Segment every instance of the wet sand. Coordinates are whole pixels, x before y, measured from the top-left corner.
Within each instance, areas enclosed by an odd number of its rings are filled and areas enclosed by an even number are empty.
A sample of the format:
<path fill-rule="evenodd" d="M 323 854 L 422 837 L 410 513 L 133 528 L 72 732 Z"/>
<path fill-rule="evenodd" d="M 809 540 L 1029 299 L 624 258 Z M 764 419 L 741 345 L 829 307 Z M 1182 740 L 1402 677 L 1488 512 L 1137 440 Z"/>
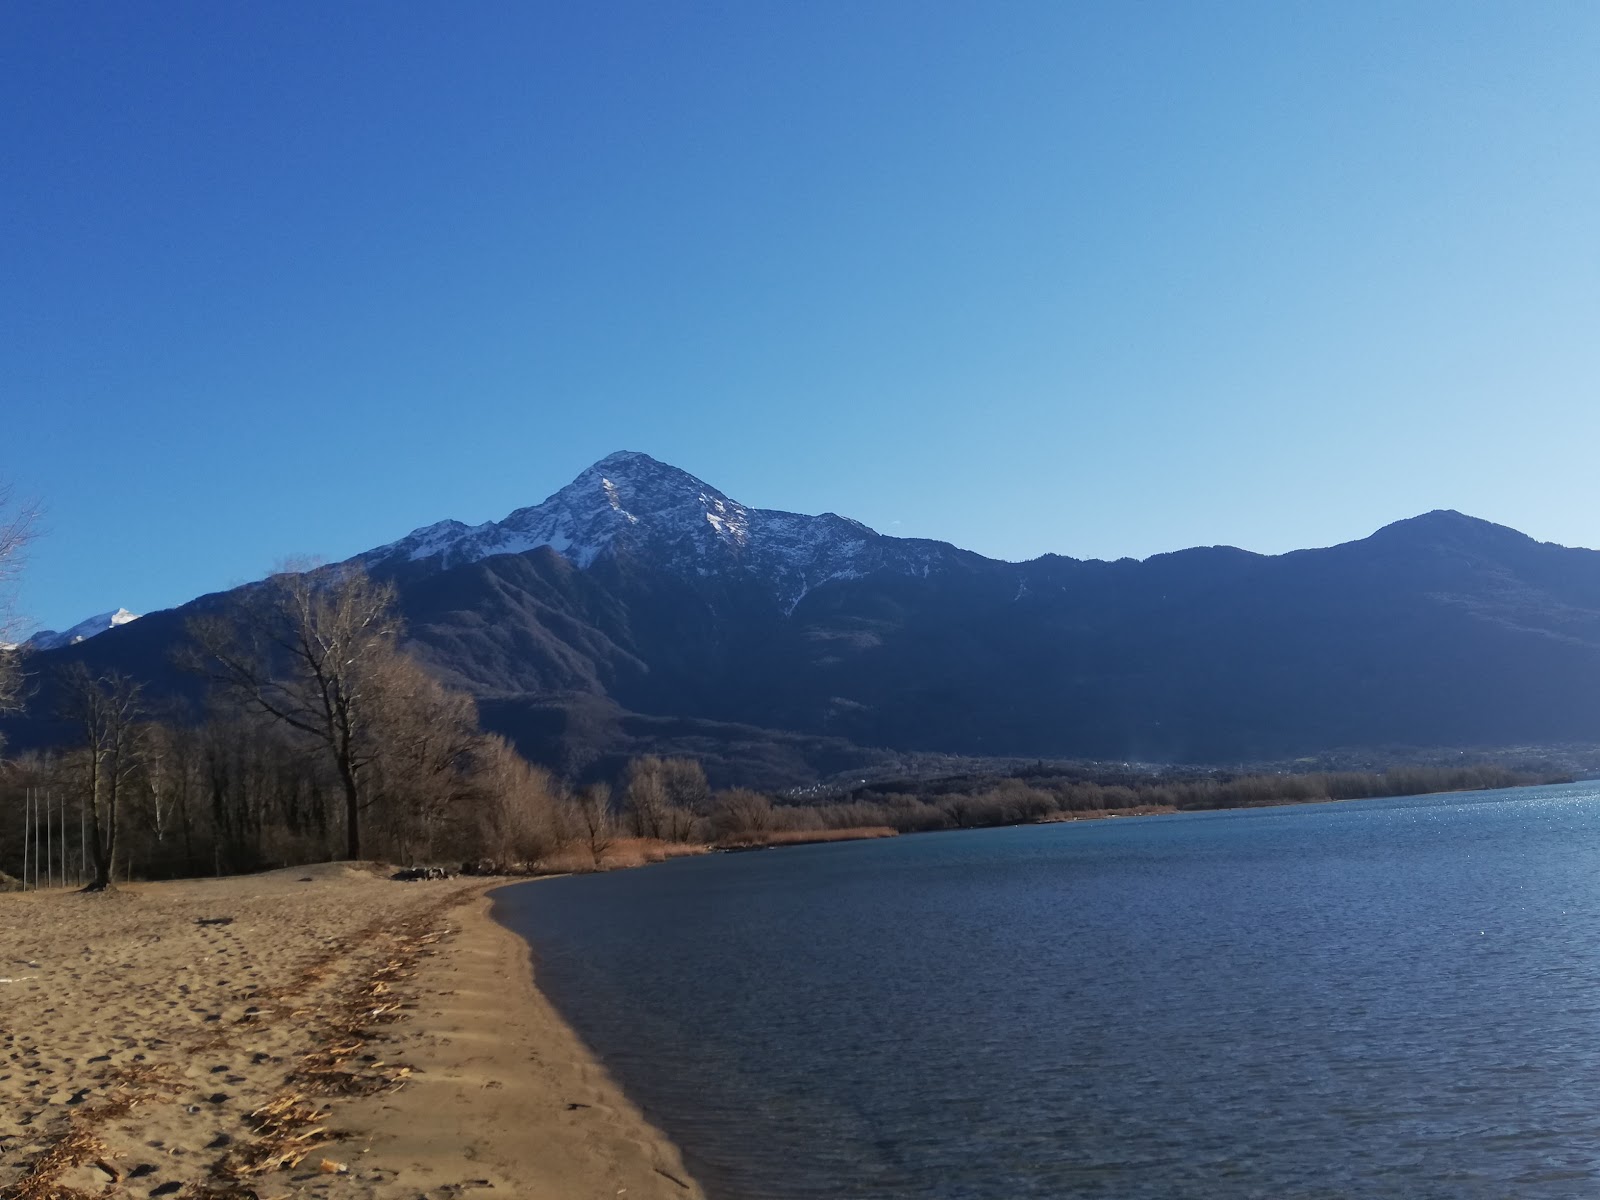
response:
<path fill-rule="evenodd" d="M 563 1200 L 702 1196 L 673 1145 L 644 1119 L 534 986 L 525 943 L 490 918 L 486 881 L 394 882 L 359 867 L 328 865 L 225 880 L 128 885 L 101 897 L 58 892 L 0 895 L 0 1192 L 4 1200 L 62 1200 L 116 1189 L 120 1195 L 243 1200 L 303 1196 L 413 1200 L 478 1195 Z"/>

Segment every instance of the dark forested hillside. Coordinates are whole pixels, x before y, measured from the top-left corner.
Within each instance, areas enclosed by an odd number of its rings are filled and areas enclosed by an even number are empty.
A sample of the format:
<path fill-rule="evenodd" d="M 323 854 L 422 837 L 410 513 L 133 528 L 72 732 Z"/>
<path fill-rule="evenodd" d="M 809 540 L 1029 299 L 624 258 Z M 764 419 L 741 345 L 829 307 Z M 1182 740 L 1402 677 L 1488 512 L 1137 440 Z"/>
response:
<path fill-rule="evenodd" d="M 1466 747 L 1596 741 L 1600 722 L 1600 552 L 1557 547 L 1451 511 L 1392 524 L 1361 542 L 1270 557 L 1228 548 L 1199 548 L 1137 561 L 1082 561 L 1052 556 L 1020 564 L 999 563 L 938 543 L 886 539 L 850 521 L 747 510 L 696 479 L 639 455 L 606 459 L 548 501 L 491 527 L 438 526 L 362 557 L 370 570 L 397 582 L 413 654 L 441 676 L 480 697 L 485 722 L 571 775 L 636 752 L 696 753 L 721 782 L 796 783 L 841 771 L 874 770 L 903 752 L 1204 762 L 1278 759 L 1341 747 Z M 184 612 L 157 614 L 31 661 L 41 679 L 61 660 L 84 659 L 182 690 L 166 662 L 183 626 Z M 22 744 L 49 737 L 47 686 L 28 721 L 7 727 Z"/>

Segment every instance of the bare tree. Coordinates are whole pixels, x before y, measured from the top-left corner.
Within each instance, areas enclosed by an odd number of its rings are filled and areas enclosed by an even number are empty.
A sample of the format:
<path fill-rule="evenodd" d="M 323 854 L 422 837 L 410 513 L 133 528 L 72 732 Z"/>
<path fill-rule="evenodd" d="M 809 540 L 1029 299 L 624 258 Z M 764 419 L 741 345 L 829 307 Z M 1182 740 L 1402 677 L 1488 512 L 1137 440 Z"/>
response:
<path fill-rule="evenodd" d="M 166 720 L 152 720 L 143 734 L 140 748 L 144 766 L 143 783 L 131 816 L 155 844 L 150 848 L 158 865 L 170 870 L 176 863 L 186 875 L 195 873 L 194 843 L 196 798 L 200 787 L 201 731 L 169 715 Z"/>
<path fill-rule="evenodd" d="M 307 737 L 327 754 L 343 792 L 347 858 L 359 859 L 362 850 L 361 819 L 365 778 L 380 745 L 369 729 L 378 716 L 385 673 L 394 656 L 400 627 L 391 586 L 376 583 L 360 570 L 282 571 L 245 593 L 232 611 L 192 619 L 188 626 L 194 650 L 188 661 L 250 709 L 265 714 Z"/>
<path fill-rule="evenodd" d="M 188 768 L 194 772 L 194 806 L 189 816 L 200 826 L 212 867 L 218 872 L 256 869 L 280 861 L 310 861 L 333 857 L 329 846 L 343 843 L 342 795 L 329 796 L 340 789 L 329 756 L 320 746 L 287 725 L 258 710 L 238 711 L 217 704 L 206 721 L 195 730 Z"/>
<path fill-rule="evenodd" d="M 625 805 L 634 833 L 638 836 L 684 842 L 690 841 L 698 824 L 709 812 L 710 793 L 703 770 L 696 760 L 684 758 L 662 759 L 656 756 L 645 756 L 630 761 L 624 795 Z"/>
<path fill-rule="evenodd" d="M 692 840 L 696 826 L 710 812 L 710 791 L 703 769 L 697 760 L 686 758 L 670 758 L 661 763 L 661 781 L 666 800 L 665 834 L 672 841 L 685 842 Z"/>
<path fill-rule="evenodd" d="M 371 819 L 367 822 L 400 861 L 411 862 L 418 855 L 433 856 L 439 836 L 458 804 L 475 799 L 480 789 L 473 777 L 474 756 L 483 742 L 475 704 L 469 695 L 448 688 L 398 651 L 373 664 L 373 706 L 366 735 L 373 740 L 370 786 L 362 804 Z"/>
<path fill-rule="evenodd" d="M 606 783 L 594 783 L 580 790 L 574 799 L 578 827 L 591 855 L 594 867 L 598 870 L 605 852 L 611 845 L 614 826 L 611 811 L 611 789 Z"/>
<path fill-rule="evenodd" d="M 711 820 L 714 832 L 721 837 L 732 837 L 742 835 L 762 835 L 773 827 L 775 816 L 771 800 L 765 795 L 749 789 L 736 788 L 719 792 L 716 797 Z"/>
<path fill-rule="evenodd" d="M 654 755 L 631 760 L 624 792 L 624 802 L 634 834 L 640 837 L 661 839 L 668 824 L 668 802 L 663 779 L 663 761 Z"/>
<path fill-rule="evenodd" d="M 565 812 L 568 803 L 560 783 L 547 771 L 526 761 L 498 736 L 482 736 L 480 748 L 475 752 L 474 783 L 478 794 L 472 810 L 478 825 L 475 843 L 479 851 L 487 851 L 498 866 L 532 863 L 559 848 L 566 841 Z"/>
<path fill-rule="evenodd" d="M 122 800 L 139 765 L 138 747 L 143 715 L 139 684 L 117 673 L 96 677 L 81 663 L 73 663 L 63 674 L 63 715 L 76 725 L 83 753 L 83 794 L 89 822 L 88 839 L 94 862 L 94 875 L 84 890 L 97 892 L 111 885 L 119 839 Z"/>

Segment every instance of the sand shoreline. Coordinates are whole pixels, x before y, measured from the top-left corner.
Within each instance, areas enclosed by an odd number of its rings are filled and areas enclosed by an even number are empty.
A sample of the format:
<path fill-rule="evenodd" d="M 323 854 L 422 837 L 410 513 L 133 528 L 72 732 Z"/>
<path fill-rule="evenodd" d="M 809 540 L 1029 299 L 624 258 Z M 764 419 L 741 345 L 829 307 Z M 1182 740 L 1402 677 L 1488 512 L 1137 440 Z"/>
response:
<path fill-rule="evenodd" d="M 242 1200 L 305 1196 L 440 1200 L 478 1192 L 552 1200 L 588 1197 L 702 1197 L 675 1147 L 643 1117 L 535 986 L 527 944 L 491 917 L 489 892 L 506 881 L 393 882 L 360 867 L 336 864 L 230 879 L 130 885 L 103 897 L 62 891 L 0 896 L 0 1177 L 4 1200 L 118 1194 Z"/>

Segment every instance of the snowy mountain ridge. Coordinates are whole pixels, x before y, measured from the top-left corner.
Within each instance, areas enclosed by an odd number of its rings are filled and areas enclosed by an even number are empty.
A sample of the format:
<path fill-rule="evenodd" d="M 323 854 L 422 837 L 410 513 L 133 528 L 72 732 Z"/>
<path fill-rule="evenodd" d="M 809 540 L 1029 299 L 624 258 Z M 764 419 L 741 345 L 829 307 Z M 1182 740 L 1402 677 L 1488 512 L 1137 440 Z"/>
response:
<path fill-rule="evenodd" d="M 746 507 L 689 473 L 638 452 L 623 451 L 602 458 L 540 504 L 517 510 L 501 521 L 472 526 L 451 519 L 416 530 L 404 538 L 356 557 L 355 561 L 373 570 L 429 561 L 444 570 L 500 554 L 516 554 L 547 546 L 584 570 L 606 555 L 632 555 L 682 574 L 708 575 L 739 572 L 768 583 L 781 606 L 789 612 L 808 591 L 832 579 L 857 578 L 881 569 L 924 576 L 954 549 L 937 543 L 885 537 L 858 522 L 830 513 L 814 516 Z"/>
<path fill-rule="evenodd" d="M 35 633 L 21 644 L 22 648 L 37 651 L 52 650 L 76 644 L 99 634 L 139 619 L 140 614 L 133 613 L 124 607 L 111 611 L 95 615 L 63 631 L 45 630 Z"/>

